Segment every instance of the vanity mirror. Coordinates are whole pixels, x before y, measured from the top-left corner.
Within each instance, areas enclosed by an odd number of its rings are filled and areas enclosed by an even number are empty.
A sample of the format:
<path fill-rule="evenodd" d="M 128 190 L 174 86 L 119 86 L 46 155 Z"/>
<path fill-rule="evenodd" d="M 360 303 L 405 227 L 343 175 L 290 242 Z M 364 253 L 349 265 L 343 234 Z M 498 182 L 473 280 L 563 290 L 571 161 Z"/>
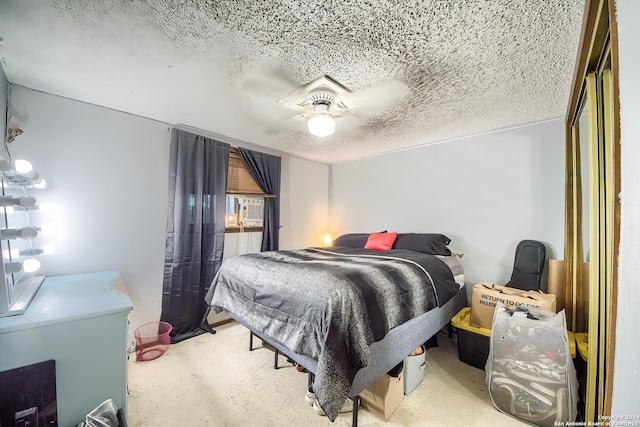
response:
<path fill-rule="evenodd" d="M 37 237 L 48 234 L 51 227 L 42 221 L 42 216 L 49 208 L 48 204 L 40 202 L 41 192 L 46 186 L 45 180 L 41 178 L 28 161 L 18 159 L 13 163 L 0 158 L 0 259 L 2 266 L 0 270 L 0 317 L 21 314 L 25 311 L 45 277 L 34 275 L 40 266 L 38 256 L 53 253 L 52 245 L 42 244 L 45 240 Z"/>

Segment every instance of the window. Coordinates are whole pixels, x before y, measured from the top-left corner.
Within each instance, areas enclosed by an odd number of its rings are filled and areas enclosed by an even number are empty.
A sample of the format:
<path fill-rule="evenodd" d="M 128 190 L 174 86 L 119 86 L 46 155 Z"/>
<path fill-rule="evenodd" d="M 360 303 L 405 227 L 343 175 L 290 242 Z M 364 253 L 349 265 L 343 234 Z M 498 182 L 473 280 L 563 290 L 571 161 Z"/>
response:
<path fill-rule="evenodd" d="M 245 162 L 237 148 L 231 146 L 229 154 L 229 163 L 227 181 L 225 225 L 227 232 L 250 231 L 262 231 L 264 206 L 264 198 L 268 197 L 255 181 Z"/>
<path fill-rule="evenodd" d="M 215 196 L 208 194 L 203 194 L 201 200 L 201 206 L 198 206 L 198 198 L 196 194 L 189 194 L 187 197 L 187 220 L 189 224 L 195 224 L 196 220 L 196 215 L 199 214 L 201 215 L 200 221 L 204 224 L 208 224 L 210 221 L 212 206 Z"/>

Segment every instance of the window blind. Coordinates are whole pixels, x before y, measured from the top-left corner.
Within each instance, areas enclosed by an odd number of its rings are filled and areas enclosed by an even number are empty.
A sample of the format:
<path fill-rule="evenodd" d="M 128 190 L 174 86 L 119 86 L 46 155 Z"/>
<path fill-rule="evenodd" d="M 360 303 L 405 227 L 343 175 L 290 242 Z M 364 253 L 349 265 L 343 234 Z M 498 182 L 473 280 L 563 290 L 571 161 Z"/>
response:
<path fill-rule="evenodd" d="M 255 181 L 238 150 L 231 146 L 229 153 L 229 161 L 227 181 L 227 194 L 253 195 L 262 196 L 266 195 Z"/>

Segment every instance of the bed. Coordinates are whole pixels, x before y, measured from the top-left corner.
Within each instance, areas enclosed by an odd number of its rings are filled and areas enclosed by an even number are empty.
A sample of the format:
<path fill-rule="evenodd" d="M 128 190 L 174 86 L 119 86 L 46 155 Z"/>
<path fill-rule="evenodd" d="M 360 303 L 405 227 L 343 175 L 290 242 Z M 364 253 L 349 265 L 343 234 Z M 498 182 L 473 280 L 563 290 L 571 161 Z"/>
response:
<path fill-rule="evenodd" d="M 388 241 L 393 233 L 373 233 L 363 235 L 349 234 L 335 240 L 332 247 L 253 253 L 230 258 L 224 262 L 213 281 L 206 297 L 208 305 L 217 312 L 224 310 L 229 316 L 310 372 L 314 377 L 314 391 L 318 402 L 330 420 L 334 421 L 347 397 L 352 398 L 357 409 L 357 395 L 443 328 L 467 302 L 462 265 L 448 248 L 449 238 L 438 234 L 399 234 L 393 237 L 393 246 L 368 245 L 371 236 L 385 234 Z M 357 425 L 357 410 L 352 418 Z"/>

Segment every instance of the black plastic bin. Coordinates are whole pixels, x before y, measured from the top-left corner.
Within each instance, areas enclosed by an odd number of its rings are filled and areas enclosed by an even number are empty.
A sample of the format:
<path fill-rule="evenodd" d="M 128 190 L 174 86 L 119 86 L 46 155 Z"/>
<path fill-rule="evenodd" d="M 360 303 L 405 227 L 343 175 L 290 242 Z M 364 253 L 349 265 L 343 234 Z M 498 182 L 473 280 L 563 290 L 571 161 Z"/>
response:
<path fill-rule="evenodd" d="M 470 325 L 470 319 L 471 307 L 464 307 L 451 321 L 452 325 L 457 329 L 457 340 L 459 359 L 465 363 L 480 369 L 484 370 L 489 353 L 490 340 L 491 330 Z"/>

